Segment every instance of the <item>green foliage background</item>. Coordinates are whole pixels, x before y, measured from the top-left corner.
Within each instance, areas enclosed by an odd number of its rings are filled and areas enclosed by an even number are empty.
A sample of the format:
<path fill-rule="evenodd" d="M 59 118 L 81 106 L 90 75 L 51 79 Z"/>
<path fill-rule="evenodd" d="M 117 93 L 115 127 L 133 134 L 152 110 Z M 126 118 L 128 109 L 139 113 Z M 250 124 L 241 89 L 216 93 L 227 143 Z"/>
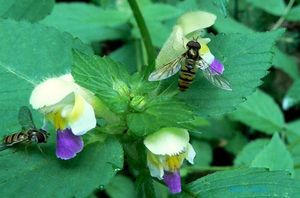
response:
<path fill-rule="evenodd" d="M 300 109 L 299 53 L 300 1 L 271 0 L 267 1 L 253 0 L 201 0 L 172 1 L 166 0 L 157 1 L 143 0 L 138 2 L 154 47 L 159 50 L 169 35 L 178 17 L 188 11 L 200 10 L 212 12 L 218 17 L 214 26 L 208 29 L 207 35 L 213 40 L 209 45 L 210 50 L 225 66 L 224 76 L 231 84 L 234 91 L 228 92 L 217 89 L 204 80 L 200 73 L 188 92 L 178 93 L 176 85 L 177 77 L 173 77 L 163 82 L 147 82 L 147 55 L 140 30 L 127 1 L 92 0 L 85 3 L 62 3 L 51 0 L 14 0 L 8 1 L 0 0 L 0 135 L 6 135 L 19 130 L 17 115 L 20 106 L 29 105 L 29 97 L 34 87 L 44 79 L 71 72 L 76 82 L 80 85 L 92 91 L 103 103 L 107 110 L 98 121 L 102 124 L 84 136 L 85 148 L 76 158 L 68 161 L 61 161 L 55 157 L 55 131 L 51 130 L 49 143 L 40 146 L 43 153 L 34 145 L 22 145 L 0 152 L 0 193 L 8 197 L 101 197 L 105 194 L 113 198 L 126 197 L 169 197 L 169 192 L 162 182 L 150 176 L 146 164 L 145 148 L 142 142 L 144 137 L 163 127 L 177 127 L 189 129 L 191 142 L 197 153 L 193 167 L 184 163 L 181 171 L 183 186 L 182 197 L 297 197 L 300 193 Z M 42 115 L 33 110 L 36 125 L 41 126 Z"/>

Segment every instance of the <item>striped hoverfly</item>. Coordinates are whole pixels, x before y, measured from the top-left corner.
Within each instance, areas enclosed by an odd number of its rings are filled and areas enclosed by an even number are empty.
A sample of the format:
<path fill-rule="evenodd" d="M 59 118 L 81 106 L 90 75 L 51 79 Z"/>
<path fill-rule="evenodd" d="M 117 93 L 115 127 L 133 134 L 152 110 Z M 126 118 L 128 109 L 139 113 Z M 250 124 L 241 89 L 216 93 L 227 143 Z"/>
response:
<path fill-rule="evenodd" d="M 8 135 L 4 136 L 2 141 L 2 145 L 0 145 L 0 151 L 21 143 L 29 144 L 30 143 L 46 143 L 49 135 L 49 133 L 43 129 L 37 129 L 33 121 L 31 112 L 29 108 L 25 106 L 22 106 L 19 110 L 18 119 L 22 129 L 20 132 L 18 132 Z"/>
<path fill-rule="evenodd" d="M 186 45 L 187 49 L 185 53 L 166 64 L 163 65 L 149 75 L 148 81 L 154 81 L 163 80 L 175 74 L 180 71 L 179 76 L 178 85 L 180 91 L 185 91 L 190 85 L 193 81 L 195 77 L 197 70 L 200 69 L 207 80 L 214 85 L 219 88 L 230 91 L 232 90 L 228 81 L 223 78 L 219 72 L 215 70 L 200 56 L 199 51 L 201 47 L 200 43 L 195 40 L 190 40 Z"/>

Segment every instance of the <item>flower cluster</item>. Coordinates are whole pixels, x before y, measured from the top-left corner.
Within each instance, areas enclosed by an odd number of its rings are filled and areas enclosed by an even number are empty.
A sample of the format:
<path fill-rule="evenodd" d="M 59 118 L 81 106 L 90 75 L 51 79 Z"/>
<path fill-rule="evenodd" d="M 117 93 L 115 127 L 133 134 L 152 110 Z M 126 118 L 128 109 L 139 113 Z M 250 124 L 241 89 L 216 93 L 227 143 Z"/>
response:
<path fill-rule="evenodd" d="M 81 87 L 75 83 L 70 73 L 62 76 L 48 79 L 35 87 L 30 98 L 30 103 L 34 109 L 36 109 L 43 113 L 46 119 L 54 125 L 57 134 L 56 149 L 56 154 L 58 158 L 65 160 L 73 158 L 83 149 L 84 143 L 81 136 L 96 127 L 96 117 L 95 113 L 97 100 L 93 93 Z M 164 181 L 172 194 L 181 192 L 181 180 L 179 171 L 182 164 L 185 159 L 192 164 L 196 154 L 192 146 L 189 142 L 189 134 L 186 129 L 167 127 L 159 130 L 145 137 L 144 144 L 147 150 L 147 164 L 149 168 L 151 176 L 155 177 Z M 205 12 L 192 12 L 184 15 L 179 19 L 170 36 L 162 48 L 156 60 L 156 65 L 160 65 L 169 61 L 182 54 L 185 50 L 185 44 L 197 34 L 197 41 L 201 44 L 200 55 L 211 67 L 215 71 L 221 74 L 224 70 L 223 66 L 214 56 L 210 51 L 207 45 L 210 39 L 198 37 L 200 32 L 204 29 L 214 24 L 216 17 L 212 14 Z"/>

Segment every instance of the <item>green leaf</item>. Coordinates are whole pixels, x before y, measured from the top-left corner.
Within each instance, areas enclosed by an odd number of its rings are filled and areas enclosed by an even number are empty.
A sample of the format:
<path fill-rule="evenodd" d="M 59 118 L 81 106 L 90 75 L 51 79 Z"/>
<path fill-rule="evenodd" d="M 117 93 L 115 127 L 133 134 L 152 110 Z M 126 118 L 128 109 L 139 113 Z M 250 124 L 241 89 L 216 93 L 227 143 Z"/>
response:
<path fill-rule="evenodd" d="M 215 0 L 214 3 L 219 9 L 219 12 L 222 13 L 223 16 L 226 17 L 228 16 L 228 5 L 229 1 L 228 3 L 229 0 Z"/>
<path fill-rule="evenodd" d="M 146 172 L 143 172 L 137 177 L 136 184 L 137 197 L 142 198 L 156 198 L 156 193 L 154 188 L 153 181 L 150 175 Z"/>
<path fill-rule="evenodd" d="M 297 61 L 295 58 L 296 57 L 290 56 L 288 55 L 277 48 L 274 48 L 274 53 L 273 64 L 276 68 L 280 69 L 286 73 L 293 79 L 295 80 L 299 78 L 299 75 Z"/>
<path fill-rule="evenodd" d="M 8 0 L 10 1 L 4 0 L 0 0 L 0 17 L 3 18 L 7 18 L 16 20 L 21 21 L 19 20 L 24 20 L 32 22 L 35 22 L 40 20 L 47 16 L 52 10 L 56 0 Z"/>
<path fill-rule="evenodd" d="M 248 27 L 232 18 L 233 17 L 227 16 L 229 17 L 218 17 L 214 26 L 217 30 L 218 32 L 225 33 L 251 33 L 255 32 Z"/>
<path fill-rule="evenodd" d="M 196 157 L 194 159 L 194 165 L 199 166 L 210 166 L 210 164 L 212 161 L 213 156 L 213 152 L 212 148 L 210 144 L 206 142 L 197 140 L 193 140 L 192 143 L 192 145 L 197 154 L 196 153 Z"/>
<path fill-rule="evenodd" d="M 299 104 L 300 100 L 300 79 L 297 79 L 288 90 L 282 102 L 282 106 L 284 110 L 286 110 L 293 106 L 297 104 Z"/>
<path fill-rule="evenodd" d="M 207 121 L 210 123 L 206 126 L 201 126 L 199 129 L 200 133 L 201 134 L 197 133 L 198 134 L 192 133 L 193 136 L 204 139 L 213 140 L 217 140 L 224 139 L 228 140 L 232 138 L 234 135 L 235 130 L 235 126 L 236 124 L 230 120 L 224 117 L 217 117 L 215 118 L 211 118 Z"/>
<path fill-rule="evenodd" d="M 268 134 L 272 134 L 277 131 L 281 131 L 284 126 L 285 126 L 284 119 L 283 115 L 280 109 L 273 99 L 268 95 L 263 92 L 258 90 L 253 95 L 249 96 L 247 101 L 239 106 L 236 111 L 231 114 L 232 118 L 241 122 L 255 129 Z"/>
<path fill-rule="evenodd" d="M 149 20 L 145 19 L 146 25 L 148 29 L 154 46 L 158 47 L 158 48 L 162 47 L 163 43 L 165 42 L 169 35 L 171 31 L 171 28 L 168 27 L 164 24 L 163 23 L 152 20 Z M 136 38 L 142 39 L 141 38 L 140 31 L 134 21 L 133 23 L 134 27 L 132 30 L 132 35 Z M 157 31 L 158 30 L 160 31 Z"/>
<path fill-rule="evenodd" d="M 299 74 L 295 57 L 287 55 L 276 47 L 273 48 L 274 53 L 272 66 L 273 65 L 278 69 L 280 69 L 290 76 L 291 78 L 295 79 L 299 78 Z M 254 33 L 254 30 L 251 29 L 243 24 L 228 16 L 229 17 L 223 18 L 225 17 L 218 17 L 214 26 L 217 30 L 218 32 L 223 33 Z"/>
<path fill-rule="evenodd" d="M 291 122 L 287 123 L 287 131 L 286 133 L 289 144 L 288 146 L 289 150 L 293 156 L 295 166 L 299 166 L 297 167 L 299 170 L 300 158 L 300 143 L 299 145 L 300 139 L 300 119 L 298 119 Z M 298 176 L 296 172 L 296 176 L 300 177 Z"/>
<path fill-rule="evenodd" d="M 195 80 L 190 88 L 185 92 L 180 94 L 179 98 L 184 99 L 188 104 L 192 105 L 196 113 L 203 116 L 210 116 L 223 114 L 233 110 L 238 104 L 242 102 L 244 98 L 252 93 L 261 83 L 260 79 L 266 75 L 271 63 L 272 57 L 271 49 L 275 42 L 275 40 L 283 33 L 282 29 L 277 31 L 265 33 L 239 34 L 235 34 L 219 35 L 212 38 L 212 42 L 208 44 L 212 52 L 225 66 L 225 70 L 223 75 L 231 84 L 233 91 L 224 91 L 213 86 L 206 80 L 202 77 Z M 199 71 L 197 75 L 201 75 L 201 71 Z"/>
<path fill-rule="evenodd" d="M 147 27 L 148 27 L 151 38 L 153 41 L 153 45 L 154 45 L 159 48 L 163 46 L 164 43 L 167 39 L 171 31 L 171 29 L 169 28 L 164 24 L 154 21 L 147 20 L 146 23 Z M 160 31 L 157 31 L 158 30 Z"/>
<path fill-rule="evenodd" d="M 127 177 L 120 175 L 118 175 L 114 177 L 106 187 L 105 190 L 110 197 L 113 198 L 123 198 L 127 197 L 134 198 L 136 197 L 135 191 L 135 187 L 132 181 Z"/>
<path fill-rule="evenodd" d="M 77 83 L 91 91 L 108 105 L 113 111 L 117 113 L 121 113 L 126 111 L 128 107 L 130 99 L 130 90 L 127 82 L 129 78 L 129 74 L 128 73 L 121 64 L 114 61 L 108 57 L 101 58 L 95 55 L 87 55 L 78 51 L 74 51 L 73 55 L 74 59 L 74 63 L 72 69 L 72 74 L 74 78 Z"/>
<path fill-rule="evenodd" d="M 300 138 L 300 119 L 296 119 L 298 120 L 295 120 L 291 122 L 287 123 L 286 128 L 287 126 L 287 129 L 292 133 L 287 133 L 287 137 L 288 136 L 290 142 L 293 142 L 299 138 Z"/>
<path fill-rule="evenodd" d="M 146 103 L 145 108 L 144 106 L 145 111 L 139 112 L 131 113 L 127 115 L 127 122 L 128 126 L 132 133 L 138 136 L 143 136 L 154 132 L 158 130 L 163 127 L 176 127 L 180 128 L 193 129 L 196 127 L 194 123 L 198 121 L 197 126 L 205 124 L 206 122 L 200 118 L 196 117 L 192 111 L 188 108 L 186 104 L 177 100 L 171 99 L 167 97 L 156 97 L 156 98 Z"/>
<path fill-rule="evenodd" d="M 1 192 L 8 197 L 51 197 L 55 196 L 64 197 L 86 197 L 97 188 L 102 188 L 109 183 L 110 179 L 113 178 L 117 171 L 121 169 L 123 165 L 123 152 L 121 144 L 114 138 L 109 138 L 103 143 L 91 144 L 85 146 L 84 150 L 80 153 L 74 159 L 66 161 L 60 160 L 55 157 L 55 152 L 54 133 L 51 137 L 52 140 L 46 144 L 41 146 L 43 153 L 38 150 L 36 146 L 24 148 L 20 147 L 15 151 L 11 149 L 1 152 L 1 160 L 6 163 L 0 163 L 0 184 Z"/>
<path fill-rule="evenodd" d="M 287 20 L 292 21 L 300 21 L 300 5 L 296 5 L 298 6 L 293 7 L 285 17 Z"/>
<path fill-rule="evenodd" d="M 138 49 L 136 45 L 137 44 L 129 43 L 128 44 L 124 44 L 124 45 L 113 52 L 109 54 L 109 58 L 110 57 L 114 60 L 123 63 L 125 67 L 126 65 L 126 69 L 129 73 L 133 73 L 137 71 L 138 57 Z"/>
<path fill-rule="evenodd" d="M 261 9 L 270 14 L 276 15 L 280 16 L 284 14 L 285 8 L 286 6 L 284 0 L 270 0 L 266 1 L 256 0 L 247 0 L 248 2 L 256 7 Z"/>
<path fill-rule="evenodd" d="M 272 138 L 269 144 L 265 146 L 263 150 L 259 153 L 258 153 L 254 159 L 251 164 L 251 167 L 261 167 L 268 168 L 272 171 L 273 170 L 282 170 L 290 172 L 292 174 L 294 174 L 294 170 L 293 165 L 294 167 L 293 159 L 290 153 L 287 149 L 285 145 L 280 138 L 278 134 L 279 133 L 275 133 Z"/>
<path fill-rule="evenodd" d="M 0 30 L 1 28 L 0 41 L 1 45 L 0 52 L 0 99 L 0 113 L 2 120 L 0 124 L 0 135 L 6 134 L 14 130 L 19 129 L 19 125 L 17 123 L 17 115 L 20 106 L 28 105 L 31 92 L 35 86 L 42 80 L 49 77 L 64 74 L 69 68 L 73 61 L 72 58 L 72 48 L 73 48 L 90 53 L 91 49 L 72 37 L 68 34 L 62 33 L 54 29 L 38 24 L 32 24 L 25 22 L 18 22 L 10 20 L 0 20 Z"/>
<path fill-rule="evenodd" d="M 215 173 L 201 178 L 185 186 L 184 191 L 190 195 L 194 197 L 216 198 L 217 197 L 245 197 L 249 198 L 266 197 L 297 197 L 300 193 L 299 184 L 300 186 L 300 181 L 291 178 L 290 175 L 283 171 L 269 171 L 265 169 L 251 168 L 252 169 L 247 169 L 224 171 Z"/>
<path fill-rule="evenodd" d="M 268 139 L 257 139 L 253 141 L 252 141 L 245 146 L 244 147 L 236 157 L 234 161 L 234 165 L 237 166 L 244 166 L 249 167 L 251 163 L 257 154 L 264 149 L 264 147 L 271 141 Z"/>
<path fill-rule="evenodd" d="M 74 37 L 78 37 L 83 41 L 87 43 L 94 41 L 100 41 L 104 40 L 121 38 L 125 35 L 127 30 L 120 27 L 120 25 L 125 24 L 129 21 L 130 13 L 114 10 L 104 10 L 99 7 L 90 4 L 82 3 L 60 3 L 55 6 L 52 14 L 43 20 L 42 23 L 49 26 L 53 26 L 62 31 L 71 33 Z"/>
<path fill-rule="evenodd" d="M 247 144 L 248 140 L 246 136 L 239 132 L 235 132 L 234 136 L 229 139 L 227 144 L 225 145 L 225 149 L 229 152 L 235 155 Z"/>
<path fill-rule="evenodd" d="M 181 14 L 181 11 L 175 7 L 167 4 L 157 3 L 153 4 L 153 3 L 150 4 L 145 6 L 141 8 L 142 10 L 143 16 L 144 16 L 146 20 L 152 20 L 157 22 L 160 21 L 171 19 L 177 17 Z"/>
<path fill-rule="evenodd" d="M 169 198 L 169 194 L 170 194 L 169 190 L 167 186 L 161 183 L 157 180 L 153 180 L 154 189 L 156 193 L 156 197 L 159 198 Z"/>

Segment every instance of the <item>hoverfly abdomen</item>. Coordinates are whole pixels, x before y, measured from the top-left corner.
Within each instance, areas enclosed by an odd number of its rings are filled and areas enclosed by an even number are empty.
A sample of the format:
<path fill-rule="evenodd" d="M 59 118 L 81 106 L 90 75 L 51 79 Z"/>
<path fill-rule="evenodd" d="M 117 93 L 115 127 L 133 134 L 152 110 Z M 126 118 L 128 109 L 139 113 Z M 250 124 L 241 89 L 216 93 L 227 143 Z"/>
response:
<path fill-rule="evenodd" d="M 193 80 L 194 80 L 197 69 L 195 66 L 195 61 L 192 59 L 186 59 L 186 64 L 182 65 L 179 75 L 178 86 L 180 91 L 184 91 L 189 87 Z"/>
<path fill-rule="evenodd" d="M 26 133 L 20 132 L 19 133 L 15 133 L 10 135 L 5 136 L 3 139 L 3 144 L 5 144 L 7 146 L 11 146 L 20 142 L 22 142 L 26 140 L 28 140 L 28 135 Z"/>

